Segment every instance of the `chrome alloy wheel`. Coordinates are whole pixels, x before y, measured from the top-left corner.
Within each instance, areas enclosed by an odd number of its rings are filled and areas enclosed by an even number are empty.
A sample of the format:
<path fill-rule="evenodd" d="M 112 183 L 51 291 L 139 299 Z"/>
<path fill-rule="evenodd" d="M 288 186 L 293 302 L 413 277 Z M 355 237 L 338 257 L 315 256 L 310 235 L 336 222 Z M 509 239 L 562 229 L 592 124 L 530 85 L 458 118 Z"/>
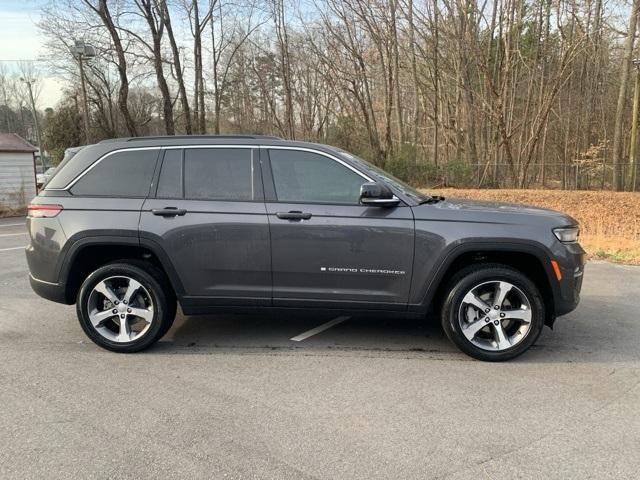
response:
<path fill-rule="evenodd" d="M 126 276 L 113 276 L 100 281 L 95 285 L 88 298 L 87 309 L 89 319 L 95 331 L 105 338 L 111 341 L 121 343 L 134 341 L 140 338 L 149 330 L 154 316 L 154 308 L 152 298 L 147 289 L 134 279 Z"/>
<path fill-rule="evenodd" d="M 521 289 L 506 281 L 488 281 L 480 284 L 472 288 L 463 298 L 459 309 L 458 318 L 459 325 L 464 336 L 474 345 L 482 349 L 492 351 L 503 351 L 520 343 L 527 335 L 531 328 L 532 316 L 531 303 Z"/>

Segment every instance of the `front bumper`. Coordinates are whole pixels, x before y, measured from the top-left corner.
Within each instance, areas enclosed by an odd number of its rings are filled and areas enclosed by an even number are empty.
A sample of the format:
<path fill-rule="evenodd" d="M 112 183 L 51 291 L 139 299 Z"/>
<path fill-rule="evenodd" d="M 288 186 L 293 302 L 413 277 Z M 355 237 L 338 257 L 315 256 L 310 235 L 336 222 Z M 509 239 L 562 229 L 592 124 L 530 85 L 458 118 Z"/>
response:
<path fill-rule="evenodd" d="M 565 251 L 563 256 L 559 261 L 562 278 L 559 282 L 559 293 L 556 297 L 555 306 L 555 315 L 560 316 L 568 313 L 574 310 L 577 306 L 580 300 L 580 294 L 583 281 L 586 258 L 586 253 L 578 243 L 569 243 L 564 245 Z"/>

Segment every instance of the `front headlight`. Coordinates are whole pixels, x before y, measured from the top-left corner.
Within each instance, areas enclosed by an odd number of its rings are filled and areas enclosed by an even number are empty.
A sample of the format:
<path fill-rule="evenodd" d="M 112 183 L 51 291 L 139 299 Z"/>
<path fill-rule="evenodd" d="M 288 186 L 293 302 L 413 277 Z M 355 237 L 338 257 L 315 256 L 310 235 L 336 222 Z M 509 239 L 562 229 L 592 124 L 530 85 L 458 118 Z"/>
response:
<path fill-rule="evenodd" d="M 561 242 L 566 243 L 577 242 L 579 235 L 580 230 L 578 226 L 572 227 L 565 227 L 552 229 L 554 234 Z"/>

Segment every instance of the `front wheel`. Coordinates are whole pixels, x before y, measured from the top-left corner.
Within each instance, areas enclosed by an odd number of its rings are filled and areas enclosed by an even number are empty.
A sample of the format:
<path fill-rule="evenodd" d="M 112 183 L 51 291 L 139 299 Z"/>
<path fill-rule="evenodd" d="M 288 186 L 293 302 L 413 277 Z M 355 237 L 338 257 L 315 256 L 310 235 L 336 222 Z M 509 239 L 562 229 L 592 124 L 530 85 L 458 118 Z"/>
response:
<path fill-rule="evenodd" d="M 87 335 L 94 343 L 106 349 L 123 353 L 130 353 L 145 349 L 161 338 L 169 329 L 174 319 L 176 311 L 175 300 L 161 274 L 151 265 L 147 265 L 142 262 L 131 261 L 131 263 L 116 263 L 105 265 L 89 275 L 82 285 L 78 295 L 76 308 L 80 324 Z"/>
<path fill-rule="evenodd" d="M 442 309 L 442 324 L 447 337 L 465 353 L 477 359 L 487 361 L 502 361 L 511 359 L 525 352 L 538 338 L 544 325 L 545 310 L 542 298 L 536 285 L 519 271 L 505 266 L 497 265 L 477 265 L 461 271 L 452 281 Z"/>

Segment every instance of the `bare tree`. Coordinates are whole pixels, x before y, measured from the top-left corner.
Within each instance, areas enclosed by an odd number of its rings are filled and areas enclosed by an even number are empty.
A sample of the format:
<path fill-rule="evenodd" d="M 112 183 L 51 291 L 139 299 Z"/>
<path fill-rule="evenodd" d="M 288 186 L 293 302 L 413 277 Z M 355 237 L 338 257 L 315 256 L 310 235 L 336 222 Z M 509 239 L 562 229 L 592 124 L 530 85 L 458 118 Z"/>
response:
<path fill-rule="evenodd" d="M 205 87 L 203 71 L 203 54 L 202 39 L 203 33 L 207 28 L 213 17 L 213 12 L 218 0 L 208 0 L 206 7 L 202 13 L 199 0 L 185 0 L 185 7 L 188 17 L 193 38 L 194 78 L 194 118 L 197 131 L 202 134 L 206 133 L 205 91 Z"/>
<path fill-rule="evenodd" d="M 125 124 L 128 131 L 131 136 L 137 136 L 137 129 L 129 111 L 128 105 L 129 85 L 129 81 L 127 71 L 127 63 L 124 49 L 118 28 L 113 19 L 108 5 L 107 0 L 99 0 L 96 2 L 89 0 L 81 0 L 99 16 L 110 35 L 112 40 L 117 59 L 118 72 L 120 77 L 120 83 L 118 97 L 118 105 L 124 119 Z"/>
<path fill-rule="evenodd" d="M 221 0 L 50 0 L 41 27 L 48 40 L 50 69 L 70 82 L 72 98 L 64 106 L 71 105 L 80 79 L 64 43 L 74 36 L 95 44 L 100 58 L 87 71 L 91 113 L 97 139 L 124 131 L 130 134 L 190 132 L 259 132 L 331 143 L 347 148 L 413 182 L 423 184 L 526 187 L 533 184 L 563 188 L 622 188 L 622 173 L 630 161 L 623 151 L 628 142 L 629 62 L 633 55 L 639 0 L 630 7 L 627 0 L 577 2 L 569 0 L 321 0 L 299 6 L 284 0 L 239 0 L 232 2 Z M 13 123 L 29 111 L 12 99 L 10 110 L 2 110 L 0 121 Z M 608 173 L 614 167 L 613 183 Z"/>
<path fill-rule="evenodd" d="M 252 34 L 259 28 L 266 23 L 266 19 L 255 18 L 257 9 L 253 3 L 246 4 L 246 9 L 241 8 L 237 3 L 230 6 L 237 14 L 231 14 L 225 7 L 222 1 L 218 1 L 214 15 L 210 23 L 212 66 L 211 71 L 214 102 L 214 110 L 213 129 L 215 134 L 220 134 L 221 115 L 223 98 L 229 86 L 229 76 L 236 57 Z"/>
<path fill-rule="evenodd" d="M 286 133 L 289 138 L 295 139 L 295 134 L 293 104 L 292 78 L 290 50 L 288 30 L 284 0 L 271 0 L 272 16 L 274 22 L 280 61 L 280 71 L 284 92 Z"/>
<path fill-rule="evenodd" d="M 192 134 L 192 123 L 190 106 L 185 84 L 183 67 L 182 66 L 180 49 L 176 40 L 171 21 L 170 11 L 166 0 L 155 0 L 155 8 L 167 32 L 167 36 L 169 40 L 173 56 L 175 74 L 178 85 L 179 94 L 182 107 L 185 124 L 185 133 Z"/>
<path fill-rule="evenodd" d="M 619 191 L 624 190 L 624 175 L 622 170 L 623 158 L 623 119 L 625 110 L 629 76 L 632 60 L 634 43 L 640 6 L 640 0 L 634 0 L 629 19 L 629 25 L 625 42 L 624 51 L 624 56 L 620 76 L 620 80 L 618 98 L 615 119 L 613 150 L 613 181 L 612 186 L 614 190 Z"/>

